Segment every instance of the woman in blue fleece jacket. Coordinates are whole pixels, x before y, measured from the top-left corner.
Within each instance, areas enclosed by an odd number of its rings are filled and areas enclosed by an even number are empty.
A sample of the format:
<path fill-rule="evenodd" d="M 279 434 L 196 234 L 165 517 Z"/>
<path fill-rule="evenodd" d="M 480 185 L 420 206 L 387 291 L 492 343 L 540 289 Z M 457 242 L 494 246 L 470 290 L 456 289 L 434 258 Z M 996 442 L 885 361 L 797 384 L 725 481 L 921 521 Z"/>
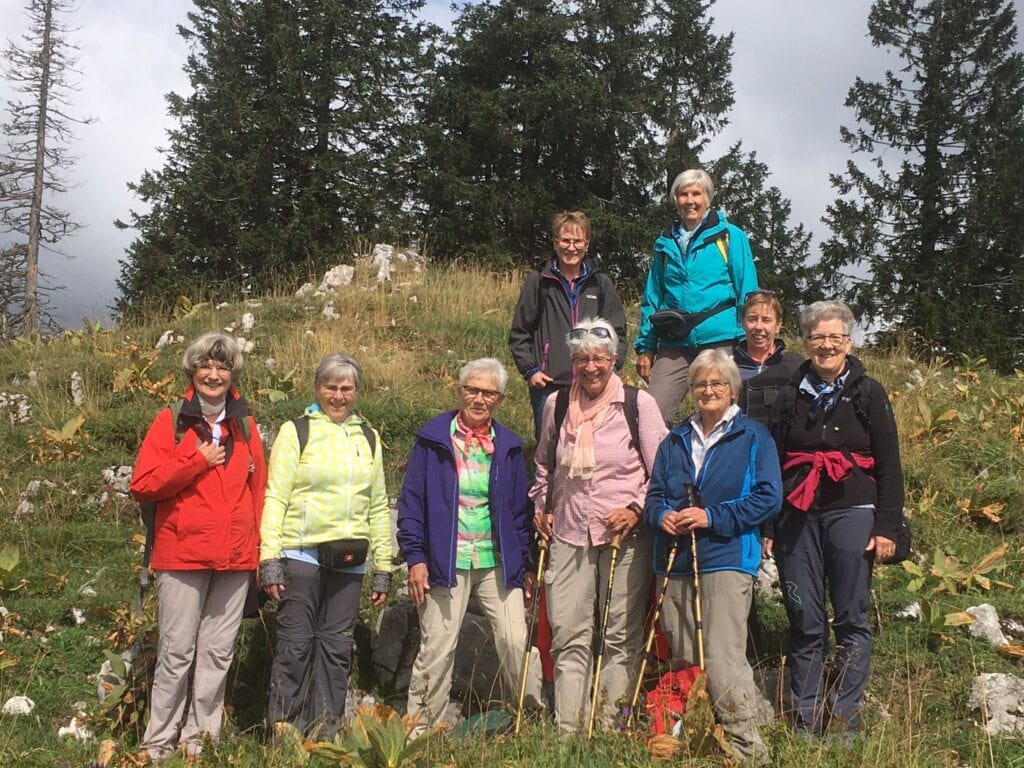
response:
<path fill-rule="evenodd" d="M 753 593 L 753 579 L 761 559 L 760 525 L 776 515 L 781 505 L 781 480 L 777 451 L 766 427 L 745 417 L 734 403 L 740 386 L 740 374 L 729 352 L 713 348 L 699 353 L 689 368 L 689 380 L 697 405 L 697 413 L 672 430 L 658 449 L 645 506 L 645 521 L 657 530 L 654 553 L 655 571 L 664 574 L 668 551 L 674 540 L 679 547 L 663 605 L 662 626 L 668 639 L 674 668 L 697 663 L 693 581 L 694 563 L 690 533 L 696 531 L 697 563 L 700 575 L 705 658 L 709 692 L 720 724 L 738 752 L 754 765 L 766 764 L 768 755 L 757 729 L 763 699 L 754 685 L 753 672 L 746 658 L 747 620 Z M 689 500 L 688 486 L 696 490 L 696 503 Z"/>

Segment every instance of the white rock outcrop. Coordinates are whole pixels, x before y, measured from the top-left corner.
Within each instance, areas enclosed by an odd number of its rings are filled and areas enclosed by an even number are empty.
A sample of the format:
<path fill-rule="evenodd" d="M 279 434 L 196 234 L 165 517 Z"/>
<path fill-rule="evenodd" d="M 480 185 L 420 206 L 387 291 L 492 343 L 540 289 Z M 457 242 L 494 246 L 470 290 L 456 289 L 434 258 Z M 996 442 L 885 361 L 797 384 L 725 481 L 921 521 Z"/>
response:
<path fill-rule="evenodd" d="M 27 715 L 32 713 L 35 707 L 35 702 L 26 696 L 14 696 L 5 701 L 0 709 L 0 713 L 7 715 Z"/>
<path fill-rule="evenodd" d="M 1024 679 L 1011 674 L 997 673 L 982 673 L 973 679 L 967 706 L 980 714 L 976 720 L 988 735 L 1013 734 L 1024 736 Z"/>
<path fill-rule="evenodd" d="M 1010 643 L 1001 629 L 998 615 L 995 608 L 991 605 L 985 603 L 967 608 L 965 612 L 975 617 L 975 621 L 967 626 L 968 632 L 973 636 L 986 638 L 994 647 L 999 648 Z"/>

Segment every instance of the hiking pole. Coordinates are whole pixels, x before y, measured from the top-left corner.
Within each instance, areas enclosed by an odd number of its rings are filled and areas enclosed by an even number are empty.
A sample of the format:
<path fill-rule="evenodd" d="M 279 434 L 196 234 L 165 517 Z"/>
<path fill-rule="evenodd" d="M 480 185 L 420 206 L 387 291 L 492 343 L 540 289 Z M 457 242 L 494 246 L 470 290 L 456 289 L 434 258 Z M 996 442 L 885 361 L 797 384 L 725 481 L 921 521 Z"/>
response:
<path fill-rule="evenodd" d="M 691 529 L 691 538 L 692 562 L 694 578 L 694 605 L 695 629 L 699 666 L 702 672 L 705 670 L 704 645 L 702 618 L 702 608 L 698 557 L 697 552 L 697 542 L 696 529 Z M 689 505 L 695 508 L 698 504 L 698 500 L 695 487 L 687 482 L 686 487 Z"/>
<path fill-rule="evenodd" d="M 611 550 L 611 556 L 606 595 L 601 626 L 600 637 L 593 684 L 593 688 L 588 726 L 588 739 L 592 738 L 594 729 L 596 709 L 600 690 L 599 684 L 605 646 L 606 634 L 609 617 L 615 568 L 619 551 L 622 544 L 622 534 L 617 534 L 610 544 Z"/>
<path fill-rule="evenodd" d="M 538 543 L 539 549 L 537 564 L 537 580 L 534 586 L 534 592 L 530 611 L 518 698 L 517 703 L 517 711 L 514 728 L 514 735 L 519 736 L 521 727 L 528 673 L 532 647 L 532 637 L 537 625 L 539 614 L 540 593 L 549 541 L 545 538 L 540 538 Z"/>
<path fill-rule="evenodd" d="M 652 649 L 656 635 L 657 625 L 666 593 L 670 582 L 670 574 L 679 550 L 679 537 L 674 537 L 667 556 L 665 575 L 657 597 L 649 631 L 644 650 L 637 680 L 630 705 L 630 719 L 635 718 L 642 685 L 648 662 L 652 655 Z"/>

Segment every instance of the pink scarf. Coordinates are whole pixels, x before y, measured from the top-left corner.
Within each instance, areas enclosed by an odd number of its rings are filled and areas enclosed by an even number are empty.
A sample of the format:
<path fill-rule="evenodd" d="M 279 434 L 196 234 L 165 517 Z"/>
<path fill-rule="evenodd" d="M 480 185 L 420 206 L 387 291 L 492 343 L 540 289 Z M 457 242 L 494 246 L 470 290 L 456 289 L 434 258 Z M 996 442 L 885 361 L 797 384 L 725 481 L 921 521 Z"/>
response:
<path fill-rule="evenodd" d="M 566 450 L 560 463 L 569 468 L 569 477 L 577 479 L 589 479 L 593 474 L 596 464 L 594 445 L 594 429 L 602 423 L 612 402 L 623 397 L 623 383 L 616 373 L 612 373 L 601 395 L 594 399 L 589 397 L 578 381 L 572 384 L 569 399 L 568 418 L 566 424 Z"/>

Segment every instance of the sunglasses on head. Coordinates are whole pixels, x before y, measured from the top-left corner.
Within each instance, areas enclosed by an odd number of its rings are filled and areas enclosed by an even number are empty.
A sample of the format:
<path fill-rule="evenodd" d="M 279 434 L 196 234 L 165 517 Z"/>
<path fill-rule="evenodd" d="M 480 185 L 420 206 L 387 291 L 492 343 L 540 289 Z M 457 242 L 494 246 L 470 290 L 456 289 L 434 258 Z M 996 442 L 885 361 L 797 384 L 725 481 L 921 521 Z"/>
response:
<path fill-rule="evenodd" d="M 592 328 L 573 328 L 569 334 L 569 338 L 574 341 L 582 339 L 588 335 L 601 339 L 611 339 L 611 333 L 608 329 L 599 326 Z"/>

